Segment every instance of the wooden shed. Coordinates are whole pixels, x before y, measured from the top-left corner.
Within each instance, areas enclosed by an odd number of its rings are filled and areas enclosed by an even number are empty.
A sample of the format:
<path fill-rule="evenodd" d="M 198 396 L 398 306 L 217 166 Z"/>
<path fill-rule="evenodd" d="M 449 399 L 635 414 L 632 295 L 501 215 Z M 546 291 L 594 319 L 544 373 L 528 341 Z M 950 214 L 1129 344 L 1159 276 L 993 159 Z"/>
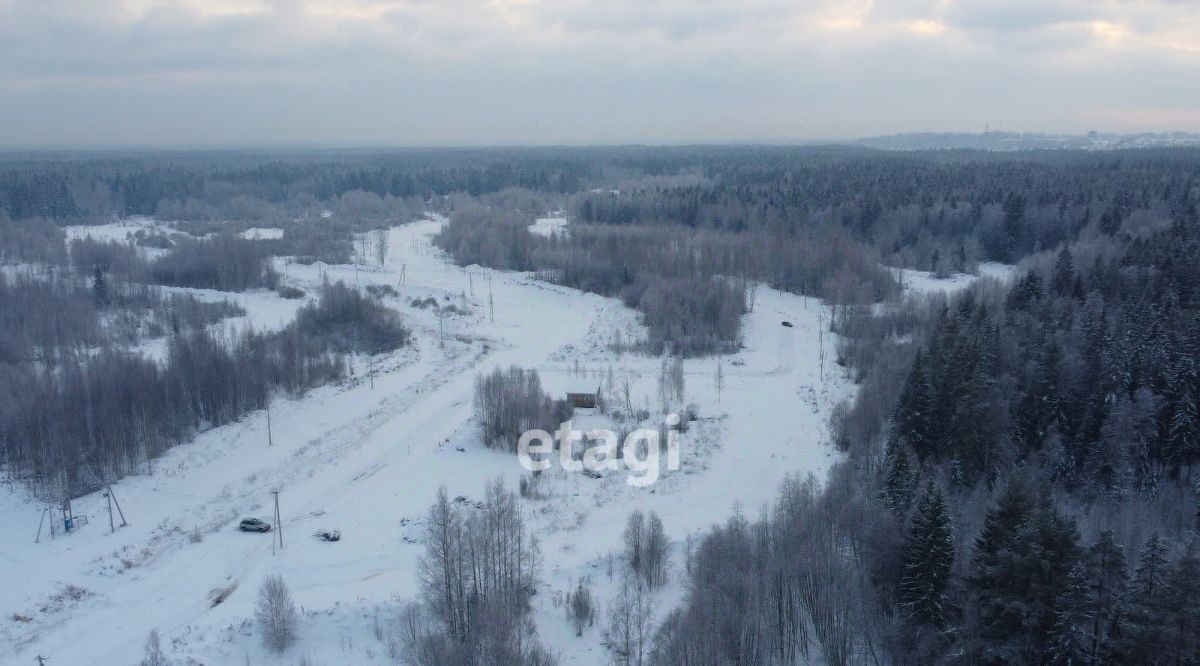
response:
<path fill-rule="evenodd" d="M 596 408 L 599 402 L 599 387 L 595 390 L 590 392 L 566 392 L 566 401 L 574 408 L 581 408 L 592 409 Z"/>

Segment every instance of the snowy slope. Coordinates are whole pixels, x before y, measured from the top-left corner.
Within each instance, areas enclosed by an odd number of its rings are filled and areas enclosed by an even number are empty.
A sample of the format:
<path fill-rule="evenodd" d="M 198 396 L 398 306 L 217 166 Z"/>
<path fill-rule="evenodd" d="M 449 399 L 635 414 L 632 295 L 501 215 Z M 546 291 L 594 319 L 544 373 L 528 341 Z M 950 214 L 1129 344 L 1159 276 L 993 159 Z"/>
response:
<path fill-rule="evenodd" d="M 391 230 L 391 255 L 384 266 L 286 265 L 286 282 L 313 292 L 323 278 L 391 285 L 401 296 L 390 301 L 416 330 L 416 344 L 372 362 L 355 358 L 355 378 L 344 385 L 321 388 L 300 399 L 277 398 L 271 408 L 273 446 L 268 446 L 264 412 L 208 432 L 153 463 L 150 473 L 125 479 L 113 487 L 130 525 L 109 534 L 106 499 L 98 494 L 73 503 L 91 524 L 70 535 L 33 543 L 43 506 L 17 490 L 0 489 L 0 527 L 9 538 L 0 553 L 0 664 L 27 664 L 40 652 L 57 664 L 128 664 L 136 662 L 148 631 L 157 627 L 171 656 L 206 664 L 297 663 L 303 656 L 318 664 L 388 663 L 386 625 L 401 601 L 415 597 L 423 520 L 438 486 L 446 484 L 451 496 L 479 497 L 487 481 L 501 476 L 514 487 L 522 471 L 513 456 L 482 448 L 472 420 L 471 392 L 476 374 L 512 364 L 538 368 L 548 389 L 559 392 L 611 376 L 619 383 L 629 380 L 634 405 L 661 418 L 657 385 L 660 360 L 610 350 L 615 329 L 627 340 L 641 331 L 634 314 L 616 301 L 534 281 L 529 275 L 452 266 L 429 242 L 442 221 L 427 220 Z M 683 468 L 648 488 L 629 487 L 623 470 L 598 479 L 559 471 L 548 473 L 547 499 L 522 501 L 544 557 L 542 592 L 534 598 L 541 638 L 570 664 L 604 664 L 598 626 L 576 639 L 554 601 L 581 577 L 591 578 L 605 608 L 619 574 L 608 577 L 607 566 L 629 510 L 657 510 L 675 544 L 671 585 L 659 594 L 660 609 L 674 604 L 680 596 L 681 545 L 685 537 L 726 519 L 736 507 L 753 513 L 772 498 L 785 474 L 825 471 L 836 454 L 824 443 L 828 413 L 854 390 L 833 362 L 833 335 L 819 333 L 818 302 L 762 288 L 745 323 L 745 350 L 730 357 L 687 361 L 685 402 L 697 404 L 700 417 L 684 438 Z M 252 627 L 256 588 L 268 573 L 282 573 L 304 614 L 300 642 L 280 658 L 265 654 Z M 299 304 L 264 292 L 235 297 L 249 312 L 246 323 L 264 328 L 285 324 Z M 250 515 L 271 518 L 272 489 L 279 489 L 285 549 L 273 555 L 270 536 L 237 533 L 236 519 Z M 435 312 L 410 306 L 411 299 L 428 296 L 468 305 L 470 314 L 445 317 L 441 334 Z M 341 543 L 319 543 L 310 534 L 325 526 L 342 530 Z M 719 362 L 724 381 L 718 400 L 716 377 Z M 494 301 L 495 321 L 489 316 L 489 290 Z"/>

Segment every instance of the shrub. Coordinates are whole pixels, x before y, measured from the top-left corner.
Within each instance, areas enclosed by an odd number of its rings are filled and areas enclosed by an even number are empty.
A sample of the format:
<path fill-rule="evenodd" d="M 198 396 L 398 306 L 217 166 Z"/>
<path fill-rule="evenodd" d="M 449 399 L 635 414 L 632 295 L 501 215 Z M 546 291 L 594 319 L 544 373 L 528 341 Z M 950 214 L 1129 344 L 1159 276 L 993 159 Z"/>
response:
<path fill-rule="evenodd" d="M 282 285 L 276 290 L 279 296 L 286 299 L 293 300 L 302 298 L 307 294 L 302 290 L 292 286 Z"/>
<path fill-rule="evenodd" d="M 410 331 L 404 326 L 396 312 L 377 301 L 342 283 L 338 282 L 323 285 L 318 303 L 305 305 L 297 313 L 295 324 L 298 331 L 303 335 L 319 341 L 328 349 L 344 353 L 352 351 L 376 354 L 394 350 L 406 344 L 410 337 Z"/>

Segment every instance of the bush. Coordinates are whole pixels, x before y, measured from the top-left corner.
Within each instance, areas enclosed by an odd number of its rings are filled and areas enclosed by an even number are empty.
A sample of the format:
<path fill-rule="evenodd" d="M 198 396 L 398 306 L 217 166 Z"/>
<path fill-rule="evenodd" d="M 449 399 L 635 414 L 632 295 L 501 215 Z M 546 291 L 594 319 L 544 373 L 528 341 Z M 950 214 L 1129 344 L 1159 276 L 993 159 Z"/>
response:
<path fill-rule="evenodd" d="M 328 264 L 349 264 L 354 253 L 353 236 L 350 228 L 335 227 L 330 221 L 324 220 L 319 222 L 307 222 L 294 224 L 285 228 L 282 238 L 260 241 L 265 249 L 274 256 L 291 256 L 297 264 L 310 265 L 318 261 Z"/>
<path fill-rule="evenodd" d="M 568 593 L 566 601 L 567 617 L 575 631 L 577 637 L 581 637 L 584 628 L 593 626 L 596 616 L 596 605 L 590 590 L 580 582 L 574 593 Z"/>
<path fill-rule="evenodd" d="M 174 251 L 150 263 L 147 269 L 150 280 L 158 284 L 239 292 L 254 288 L 274 288 L 278 282 L 278 275 L 270 265 L 269 256 L 258 247 L 257 242 L 228 235 L 219 235 L 210 239 L 202 240 L 181 239 Z"/>
<path fill-rule="evenodd" d="M 302 290 L 293 286 L 281 285 L 277 290 L 278 295 L 283 298 L 293 300 L 302 298 L 307 294 Z"/>
<path fill-rule="evenodd" d="M 159 231 L 151 230 L 153 231 L 140 230 L 134 234 L 134 238 L 138 246 L 156 249 L 168 250 L 174 247 L 174 243 L 169 236 Z"/>
<path fill-rule="evenodd" d="M 398 313 L 341 282 L 323 284 L 319 302 L 303 306 L 297 313 L 295 325 L 300 333 L 320 342 L 328 349 L 343 353 L 352 351 L 376 354 L 391 351 L 408 343 L 411 333 L 402 323 Z"/>
<path fill-rule="evenodd" d="M 399 294 L 395 288 L 385 284 L 370 284 L 365 287 L 366 291 L 372 296 L 377 298 L 392 297 L 399 297 Z"/>

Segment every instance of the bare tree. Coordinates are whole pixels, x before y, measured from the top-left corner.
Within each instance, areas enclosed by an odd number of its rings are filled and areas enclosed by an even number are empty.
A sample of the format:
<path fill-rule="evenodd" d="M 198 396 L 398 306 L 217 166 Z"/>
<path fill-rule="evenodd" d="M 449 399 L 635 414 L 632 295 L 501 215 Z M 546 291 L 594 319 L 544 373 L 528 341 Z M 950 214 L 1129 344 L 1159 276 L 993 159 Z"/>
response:
<path fill-rule="evenodd" d="M 567 615 L 578 637 L 582 636 L 583 629 L 594 624 L 596 613 L 595 603 L 590 588 L 584 586 L 582 580 L 573 593 L 568 593 L 566 601 Z"/>
<path fill-rule="evenodd" d="M 264 644 L 270 650 L 281 653 L 293 644 L 297 637 L 297 612 L 286 584 L 280 576 L 267 576 L 261 586 L 256 611 L 256 620 L 261 630 Z"/>
<path fill-rule="evenodd" d="M 666 535 L 661 518 L 654 512 L 650 512 L 645 532 L 641 559 L 642 563 L 642 578 L 651 589 L 659 587 L 666 582 L 666 572 L 669 553 L 669 540 Z"/>
<path fill-rule="evenodd" d="M 376 232 L 376 241 L 375 243 L 376 257 L 380 266 L 384 267 L 388 254 L 389 246 L 388 229 L 381 229 Z"/>
<path fill-rule="evenodd" d="M 425 613 L 406 615 L 401 624 L 401 641 L 411 664 L 452 664 L 533 666 L 552 662 L 536 640 L 536 631 L 527 617 L 536 581 L 538 554 L 536 543 L 528 534 L 523 523 L 516 494 L 505 490 L 500 480 L 489 485 L 483 501 L 470 505 L 463 496 L 452 501 L 442 488 L 427 520 L 426 550 L 419 566 Z"/>
<path fill-rule="evenodd" d="M 159 632 L 155 629 L 150 632 L 144 647 L 144 655 L 139 666 L 169 666 L 170 662 L 162 650 Z"/>
<path fill-rule="evenodd" d="M 635 574 L 641 575 L 645 543 L 645 515 L 640 511 L 634 511 L 629 516 L 623 536 L 626 558 L 631 571 Z"/>
<path fill-rule="evenodd" d="M 604 645 L 611 651 L 611 663 L 615 666 L 643 666 L 648 662 L 654 618 L 653 604 L 650 594 L 636 576 L 630 575 L 625 577 L 621 590 L 609 607 L 608 623 L 603 640 Z"/>

